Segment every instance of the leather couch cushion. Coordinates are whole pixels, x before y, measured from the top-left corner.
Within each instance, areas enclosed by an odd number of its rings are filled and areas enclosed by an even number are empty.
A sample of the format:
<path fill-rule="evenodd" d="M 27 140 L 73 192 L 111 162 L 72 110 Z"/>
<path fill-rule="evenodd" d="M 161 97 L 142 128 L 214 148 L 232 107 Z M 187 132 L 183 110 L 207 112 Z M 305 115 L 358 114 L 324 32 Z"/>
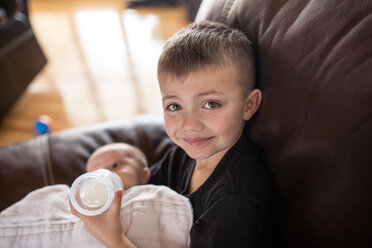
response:
<path fill-rule="evenodd" d="M 60 184 L 64 184 L 71 185 L 74 180 L 80 175 L 85 172 L 85 164 L 91 153 L 99 147 L 105 144 L 115 142 L 127 142 L 140 148 L 145 153 L 150 165 L 159 160 L 166 150 L 173 144 L 165 134 L 163 122 L 163 118 L 158 115 L 144 115 L 132 119 L 113 121 L 85 127 L 81 127 L 58 132 L 47 135 L 43 135 L 33 139 L 0 148 L 0 211 L 8 206 L 24 197 L 29 192 L 47 185 Z"/>

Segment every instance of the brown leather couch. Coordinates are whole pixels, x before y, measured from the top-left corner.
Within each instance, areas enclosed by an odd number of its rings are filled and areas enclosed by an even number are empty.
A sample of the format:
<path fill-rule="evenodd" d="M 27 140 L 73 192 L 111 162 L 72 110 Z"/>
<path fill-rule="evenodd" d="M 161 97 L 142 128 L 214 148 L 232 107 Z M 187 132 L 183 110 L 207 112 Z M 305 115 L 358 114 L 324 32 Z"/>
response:
<path fill-rule="evenodd" d="M 264 94 L 262 106 L 251 124 L 251 136 L 257 144 L 257 149 L 274 176 L 280 201 L 281 221 L 281 247 L 309 247 L 313 248 L 348 247 L 372 247 L 372 70 L 372 0 L 327 0 L 309 1 L 289 0 L 285 1 L 271 0 L 204 0 L 196 18 L 221 21 L 244 31 L 254 44 L 257 60 L 257 81 Z M 116 141 L 125 141 L 136 145 L 144 150 L 151 163 L 158 160 L 171 145 L 163 130 L 162 118 L 158 116 L 141 116 L 133 119 L 117 121 L 59 132 L 0 148 L 0 209 L 7 207 L 30 191 L 48 184 L 61 183 L 71 184 L 76 177 L 83 172 L 85 162 L 92 151 L 103 144 Z"/>

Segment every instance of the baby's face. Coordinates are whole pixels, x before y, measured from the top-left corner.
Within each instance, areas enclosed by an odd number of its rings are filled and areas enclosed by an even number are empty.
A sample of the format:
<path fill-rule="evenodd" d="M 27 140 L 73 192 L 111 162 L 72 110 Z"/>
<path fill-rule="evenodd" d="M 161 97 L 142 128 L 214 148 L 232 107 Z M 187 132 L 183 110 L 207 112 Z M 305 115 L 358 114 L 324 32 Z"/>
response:
<path fill-rule="evenodd" d="M 129 147 L 127 148 L 116 148 L 99 150 L 92 155 L 89 159 L 86 166 L 87 173 L 99 169 L 107 169 L 116 173 L 119 175 L 123 182 L 124 188 L 125 190 L 133 186 L 137 185 L 141 185 L 147 183 L 148 179 L 147 173 L 148 169 L 146 166 L 145 169 L 141 163 L 139 155 L 137 151 Z"/>

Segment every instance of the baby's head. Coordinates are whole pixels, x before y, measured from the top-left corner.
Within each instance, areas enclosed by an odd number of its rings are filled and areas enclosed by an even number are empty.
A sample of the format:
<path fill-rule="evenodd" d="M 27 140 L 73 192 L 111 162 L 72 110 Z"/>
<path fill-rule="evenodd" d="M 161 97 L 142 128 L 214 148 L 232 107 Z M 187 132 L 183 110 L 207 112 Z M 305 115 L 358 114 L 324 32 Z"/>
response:
<path fill-rule="evenodd" d="M 125 190 L 133 186 L 138 185 L 146 184 L 149 180 L 150 176 L 150 172 L 146 158 L 144 154 L 137 148 L 131 145 L 124 143 L 111 143 L 103 146 L 94 151 L 94 152 L 90 157 L 87 162 L 86 167 L 87 173 L 99 169 L 107 169 L 116 173 L 119 175 L 123 182 Z"/>
<path fill-rule="evenodd" d="M 185 77 L 190 73 L 195 71 L 207 69 L 218 70 L 222 68 L 232 66 L 237 70 L 237 82 L 242 89 L 244 94 L 248 94 L 255 87 L 255 63 L 253 51 L 251 43 L 245 35 L 240 31 L 229 27 L 224 24 L 204 21 L 204 22 L 195 23 L 191 24 L 180 30 L 168 40 L 164 47 L 158 62 L 158 76 L 159 82 L 170 76 L 171 77 L 180 78 Z"/>

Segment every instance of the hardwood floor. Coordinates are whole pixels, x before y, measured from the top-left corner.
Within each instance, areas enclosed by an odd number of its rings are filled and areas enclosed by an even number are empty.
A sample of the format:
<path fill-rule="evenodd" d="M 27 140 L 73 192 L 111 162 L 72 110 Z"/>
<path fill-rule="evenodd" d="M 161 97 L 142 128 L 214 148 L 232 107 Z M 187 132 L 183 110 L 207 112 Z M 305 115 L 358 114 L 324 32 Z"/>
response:
<path fill-rule="evenodd" d="M 125 7 L 125 0 L 29 0 L 30 18 L 34 31 L 48 59 L 48 64 L 33 81 L 9 113 L 0 124 L 0 146 L 32 138 L 36 136 L 33 130 L 34 121 L 41 115 L 49 115 L 53 121 L 52 126 L 54 132 L 73 127 L 88 125 L 111 120 L 132 117 L 136 115 L 148 113 L 162 113 L 161 104 L 156 75 L 157 58 L 166 39 L 179 29 L 187 24 L 186 12 L 183 6 L 169 7 L 152 7 L 129 9 Z"/>

